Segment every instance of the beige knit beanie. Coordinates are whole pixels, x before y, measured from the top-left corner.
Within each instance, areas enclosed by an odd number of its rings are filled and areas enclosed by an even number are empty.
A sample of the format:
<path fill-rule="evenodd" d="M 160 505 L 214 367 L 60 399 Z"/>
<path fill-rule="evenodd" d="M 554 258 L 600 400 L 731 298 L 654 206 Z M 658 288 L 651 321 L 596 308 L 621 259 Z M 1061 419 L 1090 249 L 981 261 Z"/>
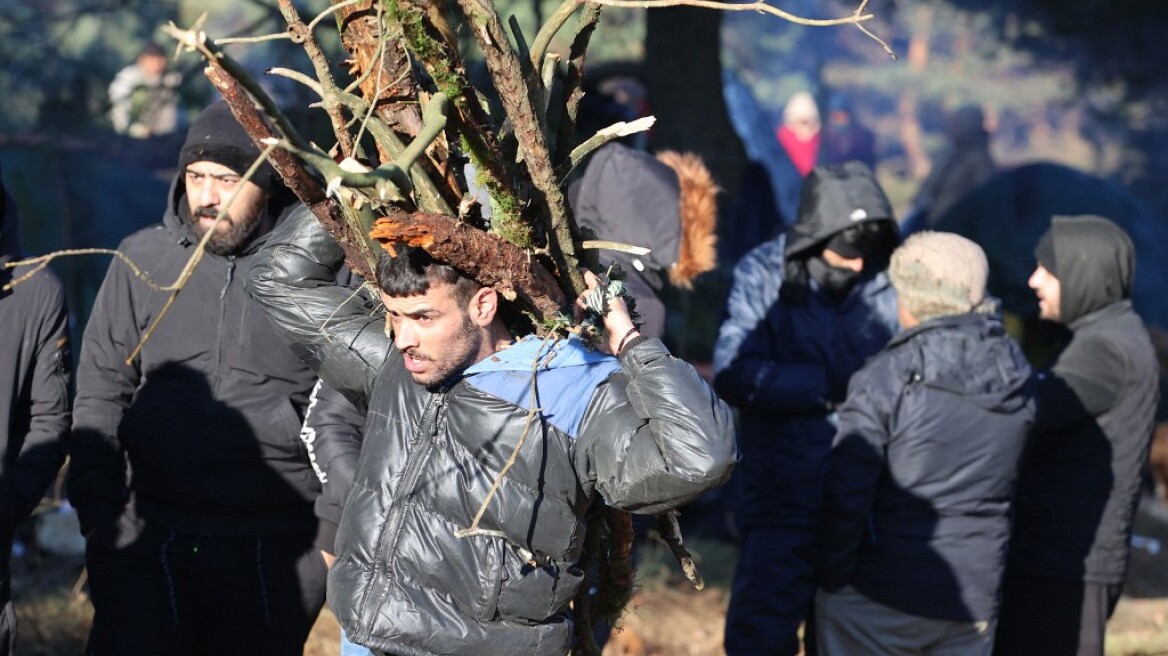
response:
<path fill-rule="evenodd" d="M 995 310 L 996 302 L 986 295 L 985 287 L 988 274 L 988 263 L 982 248 L 967 238 L 951 233 L 924 231 L 912 235 L 893 253 L 888 273 L 900 301 L 908 312 L 920 322 L 939 317 L 977 312 L 987 313 Z"/>

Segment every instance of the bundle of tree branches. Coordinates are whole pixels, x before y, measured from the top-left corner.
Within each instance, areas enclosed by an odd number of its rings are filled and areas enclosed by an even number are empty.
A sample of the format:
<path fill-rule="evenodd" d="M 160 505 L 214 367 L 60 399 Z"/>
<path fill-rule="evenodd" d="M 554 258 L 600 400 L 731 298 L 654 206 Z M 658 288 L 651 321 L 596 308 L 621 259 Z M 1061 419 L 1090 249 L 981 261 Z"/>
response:
<path fill-rule="evenodd" d="M 568 174 L 593 149 L 630 132 L 647 128 L 653 121 L 614 125 L 577 144 L 574 136 L 588 42 L 600 16 L 600 3 L 565 0 L 529 42 L 513 19 L 507 31 L 490 0 L 457 0 L 457 14 L 441 0 L 333 0 L 330 9 L 305 23 L 291 0 L 278 0 L 288 27 L 285 37 L 303 46 L 316 77 L 277 67 L 268 72 L 295 80 L 316 91 L 337 140 L 327 150 L 305 140 L 253 78 L 222 49 L 228 40 L 213 41 L 203 32 L 200 21 L 190 28 L 167 27 L 183 48 L 201 53 L 209 63 L 206 74 L 289 187 L 345 249 L 348 265 L 366 280 L 371 280 L 380 244 L 392 251 L 398 243 L 420 248 L 520 305 L 538 331 L 566 324 L 567 304 L 586 289 L 580 270 L 583 246 L 564 192 Z M 585 583 L 576 604 L 583 644 L 592 645 L 589 618 L 614 621 L 630 596 L 634 573 L 628 565 L 631 525 L 628 515 L 608 509 L 598 515 L 586 559 L 603 565 L 594 569 L 607 575 L 595 606 Z M 482 93 L 472 85 L 448 17 L 448 10 L 474 39 L 504 113 L 493 117 Z M 338 28 L 351 81 L 339 82 L 313 32 L 327 20 Z M 668 540 L 696 585 L 701 583 L 670 516 L 662 522 Z M 577 15 L 566 56 L 548 50 L 553 39 Z M 713 4 L 722 8 L 767 11 L 791 20 L 800 20 L 760 2 L 746 5 Z M 861 23 L 864 0 L 853 16 L 815 24 Z M 682 0 L 665 4 L 703 4 L 695 0 Z M 598 0 L 604 4 L 619 4 L 622 0 Z"/>

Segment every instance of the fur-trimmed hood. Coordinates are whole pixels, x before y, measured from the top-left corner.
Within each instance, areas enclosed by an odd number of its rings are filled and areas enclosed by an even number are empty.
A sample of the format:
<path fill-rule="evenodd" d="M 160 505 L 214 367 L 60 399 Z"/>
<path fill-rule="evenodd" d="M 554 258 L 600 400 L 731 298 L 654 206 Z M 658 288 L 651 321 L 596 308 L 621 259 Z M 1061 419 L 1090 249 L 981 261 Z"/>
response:
<path fill-rule="evenodd" d="M 652 253 L 637 258 L 646 268 L 667 271 L 673 285 L 689 288 L 697 275 L 714 268 L 716 261 L 717 188 L 712 177 L 698 156 L 669 151 L 653 156 L 614 142 L 601 147 L 593 156 L 583 176 L 569 191 L 569 198 L 579 224 L 593 230 L 599 238 L 649 248 Z"/>

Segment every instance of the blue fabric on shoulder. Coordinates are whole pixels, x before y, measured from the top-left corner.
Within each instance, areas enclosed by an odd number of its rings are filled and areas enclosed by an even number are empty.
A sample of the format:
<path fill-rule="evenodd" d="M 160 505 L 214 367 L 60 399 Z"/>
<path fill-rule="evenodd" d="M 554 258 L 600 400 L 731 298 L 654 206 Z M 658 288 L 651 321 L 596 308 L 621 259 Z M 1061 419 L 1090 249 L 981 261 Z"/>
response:
<path fill-rule="evenodd" d="M 588 348 L 579 338 L 573 335 L 565 339 L 546 340 L 530 335 L 468 368 L 464 373 L 468 383 L 481 390 L 524 408 L 531 407 L 531 379 L 534 365 L 538 360 L 537 379 L 537 402 L 546 421 L 574 439 L 595 388 L 621 368 L 616 358 Z"/>

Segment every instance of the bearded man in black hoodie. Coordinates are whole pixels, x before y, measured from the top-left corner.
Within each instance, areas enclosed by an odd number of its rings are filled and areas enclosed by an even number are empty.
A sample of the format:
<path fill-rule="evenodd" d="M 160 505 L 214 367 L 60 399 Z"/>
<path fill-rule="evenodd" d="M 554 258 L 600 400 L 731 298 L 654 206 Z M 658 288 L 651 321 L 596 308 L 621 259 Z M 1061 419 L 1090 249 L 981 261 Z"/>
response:
<path fill-rule="evenodd" d="M 158 285 L 175 282 L 202 237 L 210 232 L 205 255 L 174 301 L 115 260 L 96 299 L 81 350 L 68 486 L 86 538 L 90 588 L 95 614 L 87 654 L 298 654 L 324 601 L 326 569 L 314 542 L 318 527 L 312 504 L 320 489 L 298 434 L 315 376 L 277 337 L 270 322 L 245 291 L 244 275 L 256 251 L 283 216 L 285 191 L 271 167 L 264 162 L 249 181 L 241 177 L 261 154 L 222 101 L 209 107 L 193 125 L 179 156 L 179 170 L 162 223 L 130 235 L 118 247 Z M 216 225 L 215 218 L 225 206 L 228 214 Z"/>
<path fill-rule="evenodd" d="M 1038 296 L 1041 318 L 1064 324 L 1073 335 L 1050 369 L 1038 378 L 1037 415 L 1031 446 L 1022 467 L 995 655 L 1103 655 L 1105 626 L 1118 601 L 1128 564 L 1131 529 L 1154 425 L 1154 414 L 1158 399 L 1158 365 L 1150 339 L 1130 300 L 1135 262 L 1133 242 L 1119 226 L 1099 216 L 1056 217 L 1036 249 L 1038 267 L 1028 282 Z"/>

